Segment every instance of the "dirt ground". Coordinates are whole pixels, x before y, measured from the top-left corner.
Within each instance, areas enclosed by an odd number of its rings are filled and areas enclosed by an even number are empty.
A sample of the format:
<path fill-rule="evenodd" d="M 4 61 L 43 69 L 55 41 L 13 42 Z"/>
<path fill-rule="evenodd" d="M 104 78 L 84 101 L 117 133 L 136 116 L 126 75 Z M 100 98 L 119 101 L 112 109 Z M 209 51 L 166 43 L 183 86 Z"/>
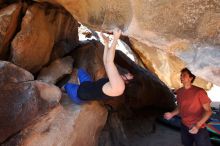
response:
<path fill-rule="evenodd" d="M 131 145 L 142 146 L 184 146 L 181 143 L 180 134 L 178 130 L 172 129 L 160 123 L 156 123 L 156 128 L 155 132 L 147 135 L 147 136 L 133 138 L 136 140 L 134 141 L 133 141 Z M 142 141 L 141 143 L 140 145 L 140 141 Z"/>

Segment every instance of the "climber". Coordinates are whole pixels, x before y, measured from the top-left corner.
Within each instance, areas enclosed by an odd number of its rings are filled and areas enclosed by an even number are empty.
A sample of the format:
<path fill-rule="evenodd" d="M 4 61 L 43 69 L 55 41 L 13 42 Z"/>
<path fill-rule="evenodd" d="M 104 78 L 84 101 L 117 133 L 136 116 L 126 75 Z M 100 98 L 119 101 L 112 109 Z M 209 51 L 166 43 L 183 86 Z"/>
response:
<path fill-rule="evenodd" d="M 120 75 L 118 70 L 115 64 L 114 63 L 115 51 L 117 43 L 118 40 L 121 34 L 121 30 L 117 29 L 116 28 L 113 32 L 113 37 L 114 35 L 113 41 L 110 47 L 109 46 L 109 37 L 106 37 L 102 32 L 101 35 L 103 38 L 105 46 L 104 48 L 103 59 L 104 66 L 106 71 L 107 75 L 108 78 L 102 78 L 96 81 L 93 81 L 91 77 L 84 69 L 80 68 L 79 67 L 78 72 L 77 74 L 79 79 L 80 85 L 77 84 L 67 83 L 64 87 L 66 91 L 69 96 L 74 102 L 78 104 L 83 103 L 83 101 L 95 100 L 113 97 L 116 97 L 122 95 L 125 89 L 125 84 L 129 82 L 133 77 L 132 73 L 127 72 L 122 75 Z"/>

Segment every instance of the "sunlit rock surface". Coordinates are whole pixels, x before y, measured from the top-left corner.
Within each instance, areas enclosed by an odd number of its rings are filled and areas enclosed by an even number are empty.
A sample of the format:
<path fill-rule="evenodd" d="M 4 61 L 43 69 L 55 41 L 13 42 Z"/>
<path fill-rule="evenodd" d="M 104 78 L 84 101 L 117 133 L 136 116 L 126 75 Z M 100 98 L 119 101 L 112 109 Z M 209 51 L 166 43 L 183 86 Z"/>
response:
<path fill-rule="evenodd" d="M 0 98 L 0 144 L 10 136 L 16 133 L 26 127 L 35 119 L 40 115 L 44 113 L 56 105 L 59 101 L 61 97 L 61 93 L 59 89 L 55 86 L 46 84 L 42 82 L 37 81 L 33 81 L 33 76 L 28 72 L 10 63 L 1 61 L 0 64 L 0 93 L 1 91 Z"/>
<path fill-rule="evenodd" d="M 108 31 L 115 27 L 121 28 L 128 37 L 133 38 L 151 47 L 167 52 L 171 53 L 181 59 L 186 66 L 190 67 L 195 74 L 215 84 L 220 85 L 219 79 L 220 65 L 215 62 L 220 60 L 220 36 L 219 32 L 220 24 L 220 16 L 219 12 L 220 8 L 220 4 L 219 0 L 212 0 L 208 1 L 204 0 L 190 0 L 192 1 L 184 0 L 161 0 L 157 1 L 151 0 L 143 1 L 145 0 L 127 0 L 123 1 L 93 0 L 54 0 L 56 1 L 49 0 L 51 3 L 62 6 L 72 14 L 78 21 L 95 30 L 103 30 Z M 204 48 L 207 46 L 213 49 L 205 49 L 210 53 L 200 51 L 199 47 L 195 47 L 195 43 Z M 201 56 L 204 62 L 201 62 L 197 55 Z M 185 54 L 191 56 L 191 59 L 187 58 Z M 210 60 L 213 56 L 215 53 L 214 60 Z M 36 1 L 42 2 L 46 0 L 37 0 Z M 168 64 L 168 61 L 163 63 Z M 193 52 L 190 50 L 197 50 Z M 174 69 L 176 73 L 179 72 Z M 210 63 L 203 63 L 208 62 Z"/>
<path fill-rule="evenodd" d="M 9 51 L 9 46 L 11 42 L 12 38 L 16 31 L 18 24 L 19 21 L 18 21 L 20 13 L 22 6 L 22 4 L 13 4 L 1 9 L 0 10 L 0 59 L 5 59 L 7 55 L 8 57 Z"/>
<path fill-rule="evenodd" d="M 172 88 L 176 89 L 181 87 L 182 85 L 180 81 L 180 73 L 181 69 L 185 67 L 187 65 L 182 60 L 170 53 L 166 52 L 163 51 L 154 47 L 149 47 L 149 46 L 138 41 L 134 39 L 129 39 L 130 43 L 132 44 L 132 48 L 138 55 L 144 64 L 144 66 L 153 72 L 164 82 L 171 88 Z M 208 90 L 209 89 L 211 88 L 211 84 L 204 80 L 198 77 L 197 77 L 194 83 L 196 85 Z M 195 63 L 192 64 L 195 65 Z"/>
<path fill-rule="evenodd" d="M 73 58 L 71 56 L 67 56 L 67 57 L 60 59 L 58 59 L 51 63 L 48 67 L 44 67 L 40 72 L 37 78 L 37 80 L 41 80 L 47 83 L 55 84 L 60 79 L 65 75 L 67 74 L 71 74 L 72 70 Z"/>
<path fill-rule="evenodd" d="M 63 95 L 61 104 L 48 113 L 40 117 L 40 118 L 18 134 L 5 143 L 4 146 L 8 145 L 21 146 L 50 146 L 54 145 L 59 146 L 97 146 L 98 140 L 101 130 L 104 126 L 107 118 L 107 110 L 101 105 L 97 102 L 91 102 L 80 106 L 72 103 L 71 102 L 66 95 Z"/>
<path fill-rule="evenodd" d="M 219 69 L 220 63 L 220 45 L 199 44 L 198 44 L 197 42 L 197 44 L 193 44 L 187 51 L 179 51 L 176 53 L 179 58 L 185 61 L 190 70 L 196 75 L 219 86 L 220 86 L 220 67 Z"/>
<path fill-rule="evenodd" d="M 30 6 L 26 12 L 22 20 L 21 30 L 17 34 L 12 43 L 12 62 L 34 73 L 38 71 L 44 65 L 50 60 L 50 56 L 54 45 L 60 41 L 65 41 L 74 47 L 73 43 L 77 44 L 78 40 L 77 29 L 78 24 L 70 14 L 63 10 L 46 4 L 34 4 Z"/>

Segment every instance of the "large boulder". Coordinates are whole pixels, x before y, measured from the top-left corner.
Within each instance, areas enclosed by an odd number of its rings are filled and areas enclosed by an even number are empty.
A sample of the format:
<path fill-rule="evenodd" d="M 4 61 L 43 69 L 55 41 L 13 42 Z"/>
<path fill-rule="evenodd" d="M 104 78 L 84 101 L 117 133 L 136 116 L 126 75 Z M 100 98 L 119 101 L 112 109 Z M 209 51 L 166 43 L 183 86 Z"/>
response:
<path fill-rule="evenodd" d="M 9 53 L 9 46 L 18 26 L 19 22 L 20 10 L 21 12 L 22 4 L 20 3 L 16 3 L 18 4 L 13 4 L 6 7 L 2 9 L 0 9 L 0 59 L 7 59 L 7 57 Z"/>
<path fill-rule="evenodd" d="M 57 1 L 47 0 L 47 2 L 62 6 L 74 16 L 78 21 L 91 28 L 97 30 L 101 30 L 108 31 L 115 27 L 121 28 L 128 37 L 133 38 L 151 47 L 158 49 L 176 56 L 197 75 L 206 80 L 218 85 L 220 85 L 219 73 L 220 71 L 220 64 L 215 62 L 220 61 L 220 41 L 219 37 L 220 17 L 219 13 L 220 5 L 218 0 L 212 0 L 208 1 L 204 0 L 178 0 L 180 1 L 172 0 L 161 0 L 155 1 L 147 0 L 126 0 L 122 1 L 94 0 L 83 0 L 79 1 L 75 0 L 55 0 Z M 39 2 L 43 2 L 46 0 L 35 0 Z M 164 61 L 164 65 L 170 62 Z M 175 72 L 180 72 L 174 68 Z"/>
<path fill-rule="evenodd" d="M 47 83 L 54 84 L 58 82 L 61 78 L 67 74 L 71 74 L 72 73 L 72 69 L 73 59 L 71 56 L 67 56 L 67 57 L 60 59 L 58 59 L 53 62 L 48 66 L 43 68 L 40 72 L 37 78 L 37 80 L 39 80 L 43 81 Z"/>
<path fill-rule="evenodd" d="M 22 130 L 22 131 L 2 145 L 5 146 L 9 145 L 18 146 L 54 146 L 52 145 L 61 146 L 97 146 L 98 140 L 101 130 L 104 126 L 107 118 L 107 110 L 101 105 L 97 102 L 92 102 L 80 106 L 74 104 L 69 100 L 65 94 L 62 97 L 62 101 L 60 105 L 55 108 L 48 113 L 40 117 L 37 121 L 33 123 L 25 129 Z"/>
<path fill-rule="evenodd" d="M 131 46 L 133 50 L 137 53 L 139 57 L 142 61 L 145 67 L 149 69 L 150 71 L 155 73 L 160 79 L 161 80 L 172 89 L 177 89 L 181 87 L 182 85 L 180 81 L 180 71 L 187 65 L 181 59 L 170 53 L 167 53 L 161 50 L 156 48 L 140 42 L 135 39 L 130 38 L 129 41 L 132 45 Z M 209 90 L 212 86 L 211 87 L 212 84 L 208 82 L 201 78 L 197 77 L 194 83 L 194 84 L 207 90 Z"/>
<path fill-rule="evenodd" d="M 64 10 L 56 7 L 54 7 L 48 4 L 31 4 L 28 8 L 23 18 L 20 32 L 16 35 L 12 43 L 12 49 L 11 53 L 12 57 L 12 62 L 34 73 L 40 70 L 42 66 L 46 64 L 50 60 L 50 56 L 54 45 L 60 41 L 64 41 L 68 43 L 73 47 L 77 45 L 78 41 L 78 37 L 77 32 L 78 24 L 70 14 Z"/>
<path fill-rule="evenodd" d="M 4 141 L 9 137 L 14 134 L 26 127 L 35 119 L 42 114 L 46 112 L 53 107 L 58 103 L 61 97 L 61 93 L 59 89 L 55 86 L 51 85 L 41 82 L 37 81 L 33 81 L 33 75 L 26 71 L 10 63 L 1 61 L 0 64 L 0 75 L 1 73 L 0 80 L 0 92 L 1 90 L 0 99 L 0 144 Z"/>

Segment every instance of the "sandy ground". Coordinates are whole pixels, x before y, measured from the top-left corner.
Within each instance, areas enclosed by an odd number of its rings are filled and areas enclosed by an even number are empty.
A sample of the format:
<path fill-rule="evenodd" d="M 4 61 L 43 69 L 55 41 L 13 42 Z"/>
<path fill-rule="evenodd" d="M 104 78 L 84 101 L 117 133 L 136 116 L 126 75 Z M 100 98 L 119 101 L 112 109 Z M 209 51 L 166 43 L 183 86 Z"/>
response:
<path fill-rule="evenodd" d="M 165 125 L 160 123 L 156 123 L 156 131 L 153 133 L 148 135 L 141 138 L 135 138 L 138 142 L 139 144 L 135 144 L 135 142 L 132 142 L 132 145 L 140 146 L 184 146 L 181 143 L 180 132 L 179 130 L 173 129 Z M 142 144 L 140 145 L 140 141 L 141 141 Z M 216 146 L 218 145 L 214 145 L 212 146 Z"/>
<path fill-rule="evenodd" d="M 143 137 L 139 137 L 135 138 L 135 141 L 139 143 L 137 144 L 134 142 L 133 141 L 131 145 L 142 146 L 184 146 L 181 143 L 180 134 L 178 130 L 172 129 L 160 123 L 156 123 L 156 129 L 154 133 L 148 134 L 148 135 Z M 142 141 L 141 143 L 140 145 L 140 141 Z"/>

